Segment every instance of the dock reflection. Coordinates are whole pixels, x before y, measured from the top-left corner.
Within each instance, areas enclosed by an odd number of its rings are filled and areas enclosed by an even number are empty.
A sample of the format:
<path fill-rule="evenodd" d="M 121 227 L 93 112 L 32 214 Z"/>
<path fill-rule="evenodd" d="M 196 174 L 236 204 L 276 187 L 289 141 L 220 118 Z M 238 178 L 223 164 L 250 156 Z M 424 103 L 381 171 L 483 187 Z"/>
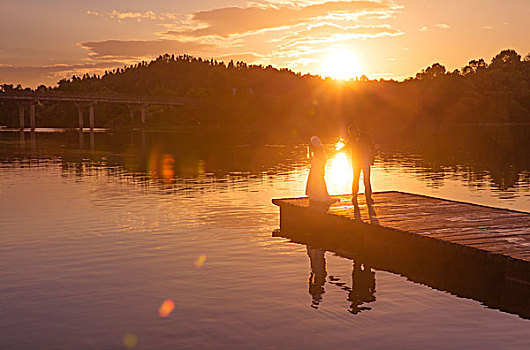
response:
<path fill-rule="evenodd" d="M 443 249 L 420 242 L 416 245 L 398 246 L 376 239 L 377 232 L 365 232 L 359 236 L 351 231 L 341 231 L 340 225 L 328 229 L 326 235 L 322 235 L 322 227 L 309 228 L 303 225 L 300 220 L 291 223 L 282 216 L 281 221 L 281 229 L 273 232 L 273 236 L 289 238 L 292 242 L 307 245 L 311 268 L 309 283 L 309 292 L 313 298 L 312 307 L 318 308 L 328 285 L 336 285 L 347 293 L 347 299 L 350 303 L 349 313 L 355 314 L 372 309 L 369 304 L 375 300 L 375 274 L 372 269 L 389 272 L 403 276 L 409 280 L 461 297 L 476 300 L 487 307 L 514 314 L 525 319 L 530 319 L 530 285 L 519 275 L 525 269 L 493 257 L 486 257 L 468 252 L 457 247 L 448 246 Z M 352 260 L 352 282 L 351 287 L 333 275 L 333 271 L 326 270 L 325 252 L 330 252 L 338 256 Z M 367 221 L 374 221 L 375 212 Z M 326 283 L 321 276 L 328 276 Z M 310 215 L 319 215 L 314 212 Z"/>

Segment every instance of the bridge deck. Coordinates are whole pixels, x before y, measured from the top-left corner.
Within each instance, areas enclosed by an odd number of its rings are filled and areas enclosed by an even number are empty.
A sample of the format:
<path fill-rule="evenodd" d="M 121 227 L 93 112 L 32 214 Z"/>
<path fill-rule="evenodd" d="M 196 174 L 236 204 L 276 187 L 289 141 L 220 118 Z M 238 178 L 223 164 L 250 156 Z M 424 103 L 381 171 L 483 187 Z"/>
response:
<path fill-rule="evenodd" d="M 116 103 L 136 105 L 162 105 L 181 106 L 192 101 L 188 99 L 166 99 L 143 97 L 145 98 L 126 96 L 98 96 L 89 94 L 83 95 L 70 95 L 58 93 L 34 93 L 16 94 L 0 93 L 0 99 L 18 101 L 51 101 L 95 103 Z"/>
<path fill-rule="evenodd" d="M 326 215 L 348 219 L 353 223 L 361 223 L 400 231 L 415 236 L 427 237 L 436 240 L 476 249 L 487 253 L 500 255 L 522 261 L 530 262 L 530 213 L 507 210 L 407 193 L 391 191 L 374 193 L 373 197 L 375 203 L 372 208 L 367 206 L 363 195 L 359 196 L 359 204 L 358 209 L 354 209 L 349 196 L 334 196 L 341 200 L 334 204 L 327 210 Z M 272 202 L 281 207 L 294 207 L 310 210 L 308 198 L 292 198 L 290 199 L 276 199 Z"/>

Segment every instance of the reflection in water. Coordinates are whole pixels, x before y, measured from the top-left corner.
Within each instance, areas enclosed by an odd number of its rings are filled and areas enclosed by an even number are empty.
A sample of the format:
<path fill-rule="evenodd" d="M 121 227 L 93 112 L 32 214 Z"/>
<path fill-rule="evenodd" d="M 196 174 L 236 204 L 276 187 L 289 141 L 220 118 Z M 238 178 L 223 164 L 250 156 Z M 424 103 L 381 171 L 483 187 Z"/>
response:
<path fill-rule="evenodd" d="M 25 147 L 25 133 L 24 131 L 20 131 L 19 134 L 19 141 L 22 149 L 26 148 Z"/>
<path fill-rule="evenodd" d="M 31 136 L 30 134 L 31 142 L 31 149 L 34 154 L 36 151 L 36 136 L 34 131 L 31 131 Z"/>
<path fill-rule="evenodd" d="M 86 149 L 82 134 L 75 132 L 54 133 L 49 131 L 38 134 L 38 140 L 31 150 L 25 147 L 24 133 L 0 132 L 0 144 L 9 146 L 0 148 L 0 157 L 8 161 L 13 157 L 40 157 L 44 154 L 57 156 L 65 163 L 84 164 L 82 168 L 114 166 L 121 167 L 120 173 L 127 173 L 130 180 L 157 181 L 164 186 L 173 183 L 180 190 L 179 179 L 198 179 L 228 176 L 236 176 L 241 178 L 266 177 L 281 175 L 307 176 L 306 146 L 296 145 L 266 145 L 244 144 L 232 134 L 227 135 L 217 131 L 158 133 L 143 130 L 135 137 L 134 132 L 120 133 L 95 133 L 90 136 L 91 150 Z M 418 156 L 384 153 L 376 160 L 372 175 L 375 190 L 399 190 L 407 192 L 419 193 L 495 206 L 501 206 L 521 210 L 530 210 L 529 202 L 524 198 L 530 191 L 530 158 L 516 157 L 517 167 L 510 163 L 493 161 L 488 165 L 492 169 L 477 166 L 472 154 L 466 159 L 458 158 L 459 163 L 433 167 L 430 160 Z M 349 151 L 338 152 L 327 164 L 326 179 L 330 194 L 351 193 L 352 172 Z M 173 179 L 161 175 L 165 153 L 173 158 Z M 301 180 L 290 186 L 292 195 L 303 195 Z"/>
<path fill-rule="evenodd" d="M 142 129 L 141 132 L 141 145 L 142 155 L 145 155 L 146 153 L 146 133 L 145 129 Z"/>
<path fill-rule="evenodd" d="M 67 151 L 76 148 L 86 149 L 83 134 L 72 132 L 56 133 L 48 132 L 39 134 L 39 143 L 31 149 L 33 154 L 54 154 L 67 152 L 69 161 L 80 161 L 84 159 L 98 161 L 104 156 L 116 162 L 132 173 L 149 172 L 149 162 L 147 158 L 154 150 L 171 155 L 175 161 L 175 175 L 197 176 L 189 173 L 189 169 L 197 169 L 196 162 L 204 161 L 206 173 L 225 174 L 237 171 L 258 174 L 279 164 L 306 165 L 305 147 L 272 145 L 257 145 L 244 138 L 239 138 L 233 134 L 206 130 L 194 132 L 158 133 L 141 130 L 136 137 L 135 131 L 126 133 L 100 133 L 90 134 L 90 151 L 74 159 L 72 153 Z M 395 169 L 426 182 L 424 186 L 437 190 L 454 179 L 466 185 L 470 190 L 490 190 L 489 185 L 499 192 L 495 195 L 502 198 L 516 198 L 519 191 L 530 191 L 530 167 L 526 135 L 530 132 L 530 128 L 514 132 L 508 155 L 495 156 L 493 150 L 486 153 L 478 147 L 467 147 L 464 152 L 451 149 L 447 152 L 417 149 L 410 150 L 405 153 L 383 152 L 376 161 L 373 174 L 373 182 L 376 190 L 382 190 L 378 172 Z M 345 150 L 337 153 L 327 162 L 326 180 L 331 194 L 350 193 L 353 176 L 349 152 Z M 0 142 L 12 142 L 17 133 L 1 132 Z M 24 152 L 24 134 L 20 133 L 17 151 Z"/>
<path fill-rule="evenodd" d="M 302 214 L 300 210 L 282 208 L 281 221 L 281 230 L 274 232 L 274 236 L 287 238 L 297 243 L 316 247 L 354 261 L 352 276 L 352 285 L 348 298 L 351 303 L 350 312 L 355 313 L 365 310 L 363 304 L 375 301 L 375 276 L 370 268 L 400 274 L 410 280 L 465 298 L 471 298 L 489 307 L 516 314 L 523 318 L 530 319 L 530 286 L 528 282 L 528 268 L 524 262 L 506 259 L 488 254 L 477 254 L 474 250 L 455 245 L 443 245 L 431 239 L 409 239 L 409 235 L 397 234 L 395 230 L 354 222 L 343 225 L 344 221 L 330 219 L 321 225 L 311 217 L 315 215 L 307 210 Z M 330 283 L 345 289 L 338 279 L 330 275 Z M 369 208 L 360 208 L 365 216 Z M 369 214 L 371 222 L 376 218 L 375 214 Z M 324 229 L 328 229 L 328 234 L 320 234 Z"/>
<path fill-rule="evenodd" d="M 307 255 L 309 256 L 311 269 L 310 276 L 308 281 L 309 289 L 309 293 L 312 297 L 312 302 L 310 306 L 317 309 L 320 304 L 322 300 L 322 295 L 325 293 L 324 286 L 326 282 L 327 272 L 326 268 L 325 253 L 323 250 L 314 248 L 307 246 Z"/>
<path fill-rule="evenodd" d="M 375 273 L 370 266 L 359 259 L 353 259 L 351 278 L 351 287 L 345 283 L 336 275 L 329 275 L 329 284 L 337 286 L 347 292 L 347 299 L 350 304 L 348 311 L 353 314 L 372 309 L 371 307 L 364 305 L 376 301 L 375 292 Z M 325 250 L 317 248 L 313 248 L 306 244 L 307 254 L 310 260 L 310 275 L 308 280 L 309 292 L 312 298 L 311 307 L 317 309 L 321 303 L 325 292 L 326 277 L 328 276 L 327 266 L 325 256 Z"/>
<path fill-rule="evenodd" d="M 353 262 L 352 275 L 352 285 L 348 295 L 348 299 L 351 303 L 350 308 L 348 311 L 354 314 L 367 310 L 371 310 L 371 307 L 364 306 L 362 305 L 376 300 L 375 293 L 375 272 L 370 267 L 358 260 Z"/>
<path fill-rule="evenodd" d="M 89 135 L 90 139 L 90 150 L 93 151 L 95 150 L 95 139 L 94 132 L 95 131 L 91 130 Z"/>
<path fill-rule="evenodd" d="M 487 309 L 476 302 L 455 297 L 409 281 L 394 273 L 400 273 L 414 280 L 444 290 L 474 289 L 462 296 L 476 295 L 494 308 L 499 297 L 508 298 L 500 304 L 521 303 L 529 299 L 517 282 L 504 282 L 504 271 L 496 271 L 481 263 L 479 271 L 469 270 L 469 261 L 448 256 L 441 271 L 428 264 L 400 265 L 387 260 L 405 252 L 375 242 L 375 246 L 386 249 L 380 256 L 341 255 L 326 245 L 300 241 L 316 250 L 268 235 L 278 224 L 278 210 L 270 202 L 271 197 L 302 196 L 307 174 L 304 148 L 295 146 L 234 144 L 217 140 L 215 134 L 204 138 L 146 133 L 146 152 L 142 151 L 140 135 L 130 144 L 130 134 L 95 134 L 95 150 L 79 149 L 78 133 L 37 134 L 36 152 L 30 151 L 28 136 L 24 150 L 16 133 L 0 133 L 0 227 L 11 228 L 0 236 L 0 344 L 12 350 L 27 349 L 32 343 L 43 349 L 116 348 L 123 344 L 145 348 L 251 349 L 261 338 L 266 349 L 311 347 L 358 348 L 392 348 L 399 339 L 405 348 L 416 348 L 419 341 L 427 348 L 466 348 L 471 344 L 488 342 L 494 348 L 526 348 L 528 322 L 512 315 Z M 393 167 L 379 162 L 374 177 L 390 172 L 393 186 L 418 182 L 417 168 Z M 371 311 L 351 318 L 347 310 L 354 313 L 372 307 Z M 469 276 L 488 277 L 478 286 Z M 528 191 L 518 184 L 517 196 L 524 196 Z M 308 290 L 318 312 L 309 308 Z M 377 303 L 375 299 L 375 277 L 372 268 L 377 270 Z M 162 304 L 167 315 L 161 320 L 158 310 Z M 367 222 L 369 217 L 361 200 L 359 204 Z M 308 257 L 313 260 L 308 285 Z M 413 340 L 407 340 L 411 328 L 417 331 Z M 443 326 L 449 336 L 434 331 Z M 458 279 L 446 271 L 461 272 Z"/>

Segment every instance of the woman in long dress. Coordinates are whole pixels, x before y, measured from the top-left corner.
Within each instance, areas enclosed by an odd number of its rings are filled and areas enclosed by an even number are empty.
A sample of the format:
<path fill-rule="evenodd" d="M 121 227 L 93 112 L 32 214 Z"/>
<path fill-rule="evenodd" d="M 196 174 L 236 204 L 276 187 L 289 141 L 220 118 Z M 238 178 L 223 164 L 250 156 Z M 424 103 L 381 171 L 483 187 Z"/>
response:
<path fill-rule="evenodd" d="M 306 194 L 312 202 L 322 202 L 331 203 L 335 201 L 329 194 L 327 188 L 325 180 L 325 169 L 327 158 L 322 142 L 317 136 L 312 136 L 309 147 L 309 155 L 311 162 L 311 166 L 306 187 Z"/>

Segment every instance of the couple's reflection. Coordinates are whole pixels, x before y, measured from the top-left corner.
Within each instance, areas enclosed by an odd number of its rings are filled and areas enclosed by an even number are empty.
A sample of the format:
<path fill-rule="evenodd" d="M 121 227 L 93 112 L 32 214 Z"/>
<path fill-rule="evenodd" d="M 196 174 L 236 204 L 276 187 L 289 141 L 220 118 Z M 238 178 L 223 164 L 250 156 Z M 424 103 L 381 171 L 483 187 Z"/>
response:
<path fill-rule="evenodd" d="M 309 289 L 309 293 L 312 297 L 312 302 L 311 307 L 318 308 L 319 305 L 322 299 L 322 294 L 325 294 L 324 285 L 326 282 L 327 270 L 325 258 L 325 251 L 320 249 L 313 248 L 307 247 L 307 253 L 310 259 L 310 263 L 311 269 L 310 276 L 308 281 Z"/>
<path fill-rule="evenodd" d="M 359 261 L 353 261 L 352 276 L 352 285 L 350 289 L 349 287 L 348 300 L 350 303 L 350 307 L 348 311 L 353 314 L 356 314 L 362 311 L 371 310 L 371 307 L 363 306 L 363 304 L 372 302 L 376 300 L 375 295 L 375 274 L 369 266 Z"/>
<path fill-rule="evenodd" d="M 369 266 L 358 259 L 353 261 L 351 287 L 341 282 L 339 277 L 330 276 L 329 284 L 337 286 L 348 293 L 347 299 L 350 303 L 349 312 L 355 314 L 367 310 L 371 310 L 371 307 L 363 305 L 375 301 L 375 274 Z M 308 281 L 309 293 L 312 296 L 311 307 L 317 309 L 322 301 L 327 277 L 327 268 L 324 250 L 307 246 L 306 245 L 311 267 L 310 276 Z"/>

